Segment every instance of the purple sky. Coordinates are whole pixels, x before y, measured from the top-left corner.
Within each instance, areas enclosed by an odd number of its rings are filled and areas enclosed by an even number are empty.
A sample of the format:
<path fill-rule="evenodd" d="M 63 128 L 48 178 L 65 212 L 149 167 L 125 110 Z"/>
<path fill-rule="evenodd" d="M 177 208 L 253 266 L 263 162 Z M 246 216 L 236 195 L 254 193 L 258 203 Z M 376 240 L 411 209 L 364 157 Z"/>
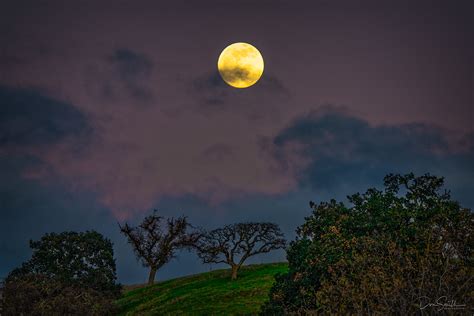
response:
<path fill-rule="evenodd" d="M 279 223 L 291 239 L 294 230 L 308 212 L 308 199 L 342 198 L 351 193 L 382 184 L 383 175 L 390 172 L 427 172 L 446 177 L 447 186 L 465 207 L 473 207 L 474 172 L 473 51 L 474 9 L 471 1 L 257 1 L 37 1 L 11 1 L 3 4 L 0 13 L 0 161 L 3 180 L 0 189 L 0 256 L 0 276 L 29 256 L 26 240 L 50 231 L 97 229 L 116 242 L 119 276 L 123 282 L 141 282 L 145 275 L 116 229 L 116 221 L 136 221 L 155 208 L 169 216 L 185 214 L 198 225 L 210 227 L 239 220 L 270 220 Z M 218 55 L 229 43 L 248 42 L 260 49 L 265 61 L 265 74 L 254 87 L 234 90 L 221 81 L 216 68 Z M 181 261 L 164 270 L 159 279 L 203 270 L 193 255 L 183 255 Z M 285 254 L 281 253 L 257 260 L 282 260 Z"/>

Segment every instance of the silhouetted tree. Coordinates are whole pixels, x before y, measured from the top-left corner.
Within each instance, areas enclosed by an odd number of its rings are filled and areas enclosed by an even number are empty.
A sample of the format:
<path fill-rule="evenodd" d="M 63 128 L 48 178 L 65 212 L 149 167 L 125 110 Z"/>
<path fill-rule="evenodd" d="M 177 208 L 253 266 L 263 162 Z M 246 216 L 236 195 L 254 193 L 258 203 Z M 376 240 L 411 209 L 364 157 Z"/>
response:
<path fill-rule="evenodd" d="M 202 231 L 199 237 L 194 244 L 198 255 L 204 263 L 224 263 L 230 265 L 232 270 L 231 278 L 236 280 L 238 271 L 246 259 L 257 254 L 269 252 L 273 250 L 284 248 L 286 244 L 283 233 L 280 230 L 279 226 L 273 223 L 259 223 L 248 222 L 229 225 L 210 231 Z"/>
<path fill-rule="evenodd" d="M 134 251 L 138 259 L 141 260 L 142 264 L 150 269 L 148 283 L 150 285 L 154 283 L 156 272 L 163 266 L 175 257 L 175 252 L 179 249 L 189 247 L 193 242 L 194 234 L 187 234 L 187 228 L 191 226 L 187 221 L 186 217 L 180 217 L 176 219 L 170 218 L 166 220 L 166 225 L 163 224 L 163 217 L 157 215 L 156 209 L 153 214 L 146 217 L 140 225 L 136 227 L 131 227 L 126 222 L 124 226 L 119 225 L 121 232 L 128 238 L 128 242 L 132 245 Z"/>

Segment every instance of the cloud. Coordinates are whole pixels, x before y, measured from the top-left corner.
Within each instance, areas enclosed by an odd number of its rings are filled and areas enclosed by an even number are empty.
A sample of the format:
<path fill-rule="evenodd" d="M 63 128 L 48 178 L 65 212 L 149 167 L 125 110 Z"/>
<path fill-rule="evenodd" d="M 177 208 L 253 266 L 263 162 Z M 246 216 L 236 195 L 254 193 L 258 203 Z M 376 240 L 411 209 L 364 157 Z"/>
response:
<path fill-rule="evenodd" d="M 241 67 L 234 67 L 232 68 L 224 68 L 220 69 L 222 76 L 227 79 L 226 80 L 231 82 L 238 81 L 244 81 L 248 78 L 250 73 L 248 69 Z"/>
<path fill-rule="evenodd" d="M 472 134 L 454 137 L 443 129 L 421 123 L 371 126 L 367 121 L 334 110 L 323 113 L 313 112 L 294 120 L 290 125 L 279 132 L 273 139 L 273 153 L 282 165 L 291 164 L 295 157 L 306 163 L 301 164 L 297 173 L 300 187 L 307 187 L 319 191 L 335 191 L 351 187 L 367 187 L 379 182 L 386 173 L 397 173 L 414 172 L 420 174 L 428 172 L 440 176 L 445 176 L 452 189 L 457 192 L 462 200 L 472 206 L 474 199 L 466 192 L 474 188 L 470 180 L 474 175 L 474 152 L 472 144 L 474 139 Z M 289 145 L 296 149 L 292 157 L 285 154 Z"/>
<path fill-rule="evenodd" d="M 65 183 L 58 178 L 47 183 L 33 179 L 23 177 L 23 170 L 39 167 L 44 163 L 34 156 L 0 156 L 0 172 L 1 176 L 0 187 L 0 277 L 5 277 L 13 268 L 18 266 L 30 257 L 29 239 L 37 240 L 45 233 L 51 232 L 96 230 L 114 241 L 114 249 L 120 281 L 131 283 L 144 278 L 145 272 L 136 262 L 133 252 L 119 232 L 115 220 L 108 211 L 97 202 L 95 193 L 86 191 L 70 191 Z"/>
<path fill-rule="evenodd" d="M 146 55 L 127 49 L 118 49 L 107 59 L 113 67 L 113 71 L 117 74 L 122 86 L 127 90 L 132 97 L 144 101 L 149 101 L 153 98 L 153 93 L 147 81 L 149 79 L 153 69 L 153 63 Z"/>
<path fill-rule="evenodd" d="M 91 128 L 88 123 L 85 115 L 75 107 L 68 103 L 48 97 L 33 89 L 16 88 L 4 86 L 0 86 L 0 147 L 42 145 L 46 145 L 56 143 L 67 137 L 75 137 L 84 136 L 91 132 Z"/>
<path fill-rule="evenodd" d="M 446 186 L 464 207 L 474 206 L 473 189 L 474 134 L 465 135 L 453 142 L 442 129 L 422 124 L 386 125 L 374 126 L 339 109 L 327 108 L 323 111 L 312 112 L 298 118 L 276 132 L 274 136 L 260 138 L 258 144 L 261 152 L 242 148 L 246 142 L 209 141 L 210 134 L 198 139 L 207 140 L 196 144 L 186 140 L 192 135 L 197 142 L 199 129 L 191 129 L 192 133 L 177 134 L 178 140 L 174 147 L 151 146 L 158 144 L 166 145 L 167 138 L 159 139 L 154 136 L 144 143 L 134 138 L 137 147 L 126 148 L 119 144 L 102 143 L 102 148 L 96 147 L 83 157 L 56 155 L 57 160 L 46 162 L 35 156 L 0 156 L 0 212 L 2 216 L 0 223 L 0 275 L 4 275 L 29 256 L 28 239 L 37 239 L 44 233 L 54 231 L 95 229 L 113 240 L 120 281 L 128 283 L 144 282 L 147 274 L 137 263 L 131 250 L 116 228 L 117 213 L 111 214 L 110 210 L 123 210 L 131 221 L 136 222 L 147 212 L 155 208 L 165 216 L 187 215 L 194 225 L 210 228 L 239 221 L 252 220 L 272 221 L 281 225 L 288 239 L 293 239 L 295 227 L 309 214 L 308 200 L 343 199 L 347 195 L 375 186 L 381 186 L 383 176 L 390 172 L 429 172 L 446 177 Z M 209 268 L 200 264 L 194 254 L 184 254 L 165 267 L 159 277 L 164 278 L 203 271 Z M 68 168 L 46 183 L 23 175 L 25 169 L 35 170 L 44 166 L 58 168 L 65 163 Z M 284 260 L 284 252 L 275 252 L 266 256 L 255 258 L 252 262 Z M 78 189 L 70 190 L 67 181 L 75 181 L 86 174 L 89 181 Z M 110 198 L 110 204 L 104 203 L 104 197 Z M 220 203 L 208 203 L 217 198 Z M 188 124 L 196 123 L 194 118 Z"/>
<path fill-rule="evenodd" d="M 291 95 L 289 91 L 275 74 L 269 73 L 264 73 L 257 83 L 248 88 L 239 89 L 228 86 L 217 71 L 205 74 L 193 80 L 191 86 L 189 93 L 195 101 L 194 102 L 192 109 L 204 116 L 213 117 L 220 114 L 230 112 L 241 115 L 250 120 L 255 121 L 270 120 L 279 115 L 283 107 L 288 105 Z M 231 73 L 236 77 L 231 80 L 238 80 L 238 76 L 245 76 L 245 70 Z"/>
<path fill-rule="evenodd" d="M 76 228 L 85 228 L 94 221 L 106 215 L 102 209 L 99 213 L 92 198 L 84 196 L 72 196 L 66 181 L 60 177 L 50 177 L 55 173 L 53 167 L 45 159 L 49 152 L 61 147 L 72 153 L 78 154 L 84 147 L 93 131 L 86 115 L 71 104 L 48 96 L 35 89 L 15 87 L 0 86 L 0 172 L 1 176 L 0 187 L 0 255 L 1 259 L 0 276 L 5 276 L 9 270 L 21 263 L 29 255 L 28 240 L 32 238 L 39 238 L 44 232 Z"/>
<path fill-rule="evenodd" d="M 127 49 L 117 49 L 113 55 L 109 57 L 110 62 L 116 65 L 119 73 L 124 80 L 132 80 L 136 79 L 140 77 L 145 77 L 150 75 L 153 65 L 152 61 L 147 57 L 143 54 L 138 53 Z"/>
<path fill-rule="evenodd" d="M 145 54 L 126 48 L 121 48 L 114 51 L 103 59 L 99 60 L 94 64 L 90 64 L 86 69 L 87 77 L 85 86 L 89 94 L 100 99 L 104 102 L 118 104 L 120 100 L 125 100 L 134 104 L 148 104 L 154 100 L 155 92 L 151 84 L 154 67 L 153 61 Z"/>

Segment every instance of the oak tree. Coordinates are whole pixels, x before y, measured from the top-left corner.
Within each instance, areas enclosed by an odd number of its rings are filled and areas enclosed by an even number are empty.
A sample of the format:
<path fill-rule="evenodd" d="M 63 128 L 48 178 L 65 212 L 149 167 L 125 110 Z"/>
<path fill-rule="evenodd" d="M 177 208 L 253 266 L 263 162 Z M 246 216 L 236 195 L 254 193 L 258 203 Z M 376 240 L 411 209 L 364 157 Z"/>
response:
<path fill-rule="evenodd" d="M 146 217 L 139 226 L 133 227 L 126 223 L 122 227 L 119 223 L 120 231 L 127 237 L 128 241 L 132 246 L 137 257 L 142 263 L 146 267 L 150 269 L 148 281 L 149 286 L 154 283 L 156 272 L 167 263 L 174 258 L 177 250 L 188 247 L 192 244 L 194 236 L 192 233 L 188 235 L 187 230 L 190 225 L 187 220 L 187 218 L 183 216 L 176 219 L 170 218 L 165 221 L 163 217 L 157 215 L 156 209 L 153 214 Z"/>
<path fill-rule="evenodd" d="M 229 225 L 209 231 L 202 231 L 194 245 L 198 255 L 204 263 L 224 263 L 230 265 L 232 273 L 231 276 L 232 280 L 236 279 L 238 271 L 247 258 L 258 254 L 269 252 L 273 250 L 284 248 L 286 243 L 284 236 L 277 224 L 264 222 L 260 223 L 256 222 L 246 222 Z"/>

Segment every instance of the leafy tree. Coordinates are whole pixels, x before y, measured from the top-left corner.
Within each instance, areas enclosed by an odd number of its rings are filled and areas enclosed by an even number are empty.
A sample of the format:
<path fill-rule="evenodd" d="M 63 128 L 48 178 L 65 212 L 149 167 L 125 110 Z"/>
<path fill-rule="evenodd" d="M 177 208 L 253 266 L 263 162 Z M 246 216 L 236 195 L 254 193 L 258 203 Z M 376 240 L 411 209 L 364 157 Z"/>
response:
<path fill-rule="evenodd" d="M 12 271 L 11 276 L 30 274 L 40 274 L 66 283 L 84 287 L 92 288 L 99 291 L 116 293 L 120 292 L 120 286 L 116 284 L 116 269 L 115 260 L 113 256 L 113 246 L 111 241 L 95 231 L 89 231 L 85 232 L 76 232 L 50 233 L 45 235 L 38 241 L 30 241 L 30 246 L 33 251 L 32 257 L 19 268 Z"/>
<path fill-rule="evenodd" d="M 157 215 L 156 209 L 153 214 L 146 217 L 140 225 L 136 227 L 131 227 L 126 222 L 124 226 L 119 225 L 121 232 L 127 237 L 128 241 L 132 246 L 137 258 L 142 261 L 143 266 L 150 268 L 148 283 L 150 285 L 154 283 L 156 272 L 163 266 L 176 256 L 175 254 L 178 249 L 189 247 L 193 242 L 195 235 L 187 233 L 187 228 L 191 226 L 187 221 L 186 217 L 173 218 L 167 219 L 166 224 L 163 224 L 163 217 Z"/>
<path fill-rule="evenodd" d="M 236 280 L 238 271 L 246 259 L 257 254 L 270 252 L 272 250 L 284 248 L 286 243 L 284 236 L 278 225 L 271 223 L 256 223 L 248 222 L 246 223 L 239 223 L 225 226 L 211 231 L 202 231 L 194 246 L 197 250 L 198 255 L 204 263 L 224 263 L 230 265 L 232 270 L 231 278 Z"/>
<path fill-rule="evenodd" d="M 289 268 L 288 274 L 278 276 L 270 294 L 270 300 L 264 307 L 261 313 L 272 315 L 292 313 L 345 314 L 414 314 L 424 311 L 432 313 L 436 311 L 429 303 L 436 303 L 439 298 L 454 301 L 461 305 L 474 306 L 472 280 L 473 276 L 474 214 L 451 199 L 449 192 L 442 191 L 443 178 L 427 175 L 416 177 L 412 174 L 385 176 L 385 190 L 369 189 L 365 194 L 355 194 L 349 197 L 350 208 L 333 200 L 317 204 L 309 202 L 313 211 L 302 226 L 298 228 L 296 241 L 292 241 L 287 253 Z"/>
<path fill-rule="evenodd" d="M 116 283 L 116 269 L 111 241 L 94 231 L 89 231 L 80 233 L 74 232 L 52 233 L 44 235 L 39 241 L 30 241 L 30 246 L 33 250 L 32 257 L 20 267 L 12 271 L 6 279 L 5 292 L 5 313 L 14 315 L 19 314 L 36 314 L 40 315 L 51 314 L 55 315 L 64 314 L 106 314 L 111 311 L 113 300 L 120 295 L 121 286 Z M 82 311 L 89 308 L 90 313 L 82 313 Z M 62 296 L 62 300 L 57 299 Z"/>

